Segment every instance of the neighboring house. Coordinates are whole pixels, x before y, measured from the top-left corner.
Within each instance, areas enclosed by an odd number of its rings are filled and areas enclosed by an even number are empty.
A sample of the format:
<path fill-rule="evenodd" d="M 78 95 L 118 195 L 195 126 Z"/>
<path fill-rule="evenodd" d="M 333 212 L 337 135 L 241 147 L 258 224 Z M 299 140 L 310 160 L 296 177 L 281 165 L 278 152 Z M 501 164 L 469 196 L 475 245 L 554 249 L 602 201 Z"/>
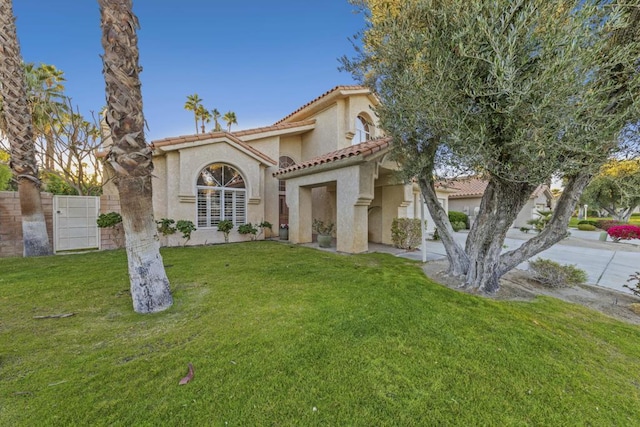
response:
<path fill-rule="evenodd" d="M 288 224 L 290 243 L 307 243 L 313 241 L 312 220 L 316 218 L 336 222 L 336 250 L 348 253 L 367 252 L 369 242 L 391 244 L 391 222 L 396 217 L 420 218 L 420 193 L 417 184 L 400 182 L 395 174 L 399 166 L 388 157 L 392 142 L 376 127 L 377 119 L 372 109 L 379 101 L 366 88 L 359 86 L 338 86 L 303 106 L 271 126 L 232 132 L 214 132 L 161 139 L 153 142 L 154 177 L 153 182 L 154 215 L 157 219 L 164 218 L 192 220 L 198 229 L 191 236 L 190 245 L 224 242 L 224 235 L 216 229 L 220 220 L 229 219 L 236 225 L 230 236 L 230 241 L 242 241 L 248 238 L 237 233 L 237 225 L 249 222 L 256 224 L 266 221 L 273 223 L 276 235 L 281 224 Z M 180 235 L 169 236 L 169 245 L 180 245 Z M 447 207 L 447 191 L 440 193 L 442 204 Z"/>
<path fill-rule="evenodd" d="M 451 189 L 454 193 L 449 194 L 449 210 L 463 212 L 468 215 L 471 223 L 472 224 L 479 211 L 481 200 L 488 183 L 487 181 L 477 177 L 466 177 L 447 182 L 446 186 Z M 541 185 L 536 188 L 514 222 L 513 227 L 517 228 L 530 226 L 527 221 L 541 217 L 537 211 L 546 211 L 551 210 L 553 201 L 553 196 L 548 185 Z"/>

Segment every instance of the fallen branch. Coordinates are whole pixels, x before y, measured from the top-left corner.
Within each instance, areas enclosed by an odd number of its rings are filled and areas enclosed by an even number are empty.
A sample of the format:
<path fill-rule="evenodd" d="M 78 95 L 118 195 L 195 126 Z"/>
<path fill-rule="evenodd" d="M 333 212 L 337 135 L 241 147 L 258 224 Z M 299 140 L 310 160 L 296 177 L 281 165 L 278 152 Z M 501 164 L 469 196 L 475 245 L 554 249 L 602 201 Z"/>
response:
<path fill-rule="evenodd" d="M 40 319 L 59 318 L 65 318 L 70 317 L 75 315 L 77 313 L 64 313 L 62 314 L 49 315 L 39 316 L 34 316 L 34 319 Z"/>

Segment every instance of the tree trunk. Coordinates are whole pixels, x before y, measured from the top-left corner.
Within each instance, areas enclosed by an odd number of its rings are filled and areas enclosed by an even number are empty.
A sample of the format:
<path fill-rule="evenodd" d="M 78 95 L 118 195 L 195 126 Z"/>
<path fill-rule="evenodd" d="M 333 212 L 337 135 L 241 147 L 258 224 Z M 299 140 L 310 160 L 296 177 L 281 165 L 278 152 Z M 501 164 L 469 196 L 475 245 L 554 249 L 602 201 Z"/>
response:
<path fill-rule="evenodd" d="M 543 230 L 535 237 L 526 242 L 518 248 L 503 254 L 500 258 L 500 263 L 498 267 L 498 275 L 501 276 L 518 265 L 550 247 L 567 236 L 567 232 L 568 224 L 581 194 L 592 178 L 592 174 L 588 171 L 584 171 L 573 177 L 569 178 L 556 207 L 549 221 Z"/>
<path fill-rule="evenodd" d="M 0 48 L 0 93 L 2 97 L 6 127 L 6 134 L 10 142 L 11 150 L 11 166 L 18 183 L 22 220 L 24 257 L 48 255 L 53 254 L 47 231 L 39 188 L 40 182 L 35 157 L 34 138 L 31 113 L 27 103 L 27 99 L 24 72 L 16 31 L 11 0 L 0 0 L 0 39 L 4 40 Z"/>
<path fill-rule="evenodd" d="M 110 128 L 113 141 L 106 158 L 116 175 L 114 179 L 119 192 L 126 243 L 131 292 L 135 312 L 148 313 L 161 311 L 170 307 L 173 303 L 168 280 L 162 261 L 153 210 L 151 176 L 153 168 L 151 148 L 147 146 L 144 136 L 144 122 L 139 74 L 137 36 L 138 21 L 132 10 L 132 0 L 99 0 L 101 14 L 102 42 L 105 53 L 103 57 L 103 72 L 106 84 L 107 106 L 105 120 Z"/>
<path fill-rule="evenodd" d="M 530 197 L 535 187 L 527 183 L 517 183 L 502 181 L 491 177 L 483 196 L 478 215 L 467 238 L 465 251 L 470 261 L 465 280 L 465 287 L 487 293 L 495 293 L 499 288 L 499 280 L 503 273 L 498 267 L 500 258 L 507 232 Z"/>
<path fill-rule="evenodd" d="M 446 251 L 449 262 L 448 274 L 459 276 L 466 274 L 469 264 L 469 259 L 463 248 L 456 242 L 453 236 L 453 229 L 449 220 L 448 215 L 438 200 L 433 179 L 428 179 L 420 178 L 419 183 L 423 197 L 435 224 Z"/>
<path fill-rule="evenodd" d="M 125 234 L 131 292 L 134 310 L 139 313 L 149 313 L 159 311 L 172 306 L 172 297 L 170 291 L 170 285 L 166 275 L 160 251 L 160 245 L 157 235 L 157 229 L 153 214 L 151 183 L 151 177 L 142 177 L 120 178 L 117 182 L 121 204 L 121 212 Z"/>

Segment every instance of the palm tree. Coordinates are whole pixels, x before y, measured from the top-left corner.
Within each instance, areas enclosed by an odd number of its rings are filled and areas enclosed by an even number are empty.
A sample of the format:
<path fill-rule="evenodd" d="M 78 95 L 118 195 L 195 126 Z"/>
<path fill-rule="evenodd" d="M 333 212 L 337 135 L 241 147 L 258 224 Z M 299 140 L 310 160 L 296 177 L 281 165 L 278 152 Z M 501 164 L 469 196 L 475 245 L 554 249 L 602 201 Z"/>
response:
<path fill-rule="evenodd" d="M 237 124 L 236 114 L 232 111 L 228 111 L 224 116 L 223 119 L 227 124 L 228 131 L 230 132 L 231 126 L 233 124 Z"/>
<path fill-rule="evenodd" d="M 214 121 L 214 131 L 217 132 L 221 131 L 222 129 L 219 123 L 219 119 L 221 118 L 221 114 L 218 110 L 214 108 L 215 109 L 211 110 L 212 117 Z"/>
<path fill-rule="evenodd" d="M 131 293 L 134 310 L 139 313 L 149 313 L 161 311 L 171 306 L 173 302 L 168 279 L 163 265 L 153 212 L 151 175 L 153 170 L 152 149 L 145 143 L 141 87 L 138 45 L 136 31 L 140 25 L 132 10 L 132 0 L 98 0 L 101 14 L 102 44 L 104 50 L 103 61 L 103 71 L 106 87 L 107 108 L 105 119 L 110 129 L 113 142 L 105 159 L 116 175 L 114 180 L 119 192 L 122 220 L 125 233 Z"/>
<path fill-rule="evenodd" d="M 0 0 L 0 39 L 4 41 L 0 54 L 0 94 L 3 101 L 3 130 L 10 142 L 11 152 L 11 166 L 18 183 L 18 189 L 21 207 L 23 239 L 23 253 L 24 257 L 47 255 L 51 254 L 52 250 L 47 231 L 40 193 L 40 183 L 35 156 L 33 127 L 32 118 L 27 100 L 27 92 L 23 65 L 16 30 L 11 0 Z"/>
<path fill-rule="evenodd" d="M 205 131 L 205 123 L 209 123 L 211 120 L 212 115 L 211 114 L 203 105 L 199 105 L 197 109 L 196 113 L 198 117 L 201 121 L 201 131 L 204 135 Z"/>
<path fill-rule="evenodd" d="M 54 170 L 54 158 L 55 150 L 52 132 L 52 127 L 56 125 L 54 117 L 60 113 L 64 113 L 68 111 L 67 104 L 64 99 L 64 85 L 61 83 L 66 80 L 63 75 L 64 73 L 53 65 L 41 64 L 37 67 L 32 63 L 24 64 L 25 70 L 25 76 L 27 84 L 28 102 L 31 111 L 34 128 L 35 137 L 43 136 L 46 142 L 44 157 L 44 165 L 46 170 Z"/>
<path fill-rule="evenodd" d="M 193 111 L 194 115 L 196 134 L 198 133 L 198 107 L 201 106 L 202 99 L 198 96 L 197 92 L 192 95 L 188 95 L 187 100 L 183 108 L 188 111 Z"/>

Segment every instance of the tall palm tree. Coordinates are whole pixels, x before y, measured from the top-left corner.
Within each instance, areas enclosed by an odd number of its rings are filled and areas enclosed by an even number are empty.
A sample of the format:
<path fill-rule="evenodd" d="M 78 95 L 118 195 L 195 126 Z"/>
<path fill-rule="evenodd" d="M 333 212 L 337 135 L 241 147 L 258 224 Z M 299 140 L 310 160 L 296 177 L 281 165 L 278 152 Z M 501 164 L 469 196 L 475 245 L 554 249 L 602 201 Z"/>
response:
<path fill-rule="evenodd" d="M 65 79 L 62 71 L 57 69 L 54 65 L 42 64 L 36 67 L 33 63 L 24 64 L 28 96 L 28 103 L 31 111 L 34 128 L 34 133 L 36 137 L 44 137 L 46 144 L 44 156 L 44 165 L 46 170 L 54 170 L 55 141 L 53 140 L 52 127 L 55 126 L 55 116 L 59 113 L 68 111 L 67 104 L 64 98 L 64 87 L 63 83 Z"/>
<path fill-rule="evenodd" d="M 188 111 L 194 111 L 195 130 L 196 134 L 198 133 L 198 107 L 201 106 L 202 99 L 199 97 L 197 93 L 187 96 L 187 101 L 185 102 L 184 109 Z"/>
<path fill-rule="evenodd" d="M 114 180 L 119 192 L 122 220 L 125 232 L 131 293 L 134 310 L 139 313 L 150 313 L 167 309 L 173 302 L 168 279 L 163 265 L 153 212 L 151 178 L 153 169 L 152 150 L 145 142 L 141 87 L 137 31 L 139 23 L 132 10 L 132 0 L 98 0 L 101 14 L 102 44 L 104 49 L 103 62 L 103 71 L 106 87 L 107 108 L 105 119 L 110 129 L 113 142 L 105 158 L 115 174 Z"/>
<path fill-rule="evenodd" d="M 214 131 L 217 132 L 221 131 L 222 129 L 220 125 L 219 120 L 220 119 L 222 115 L 221 114 L 218 110 L 214 108 L 215 109 L 211 110 L 212 117 L 214 121 Z"/>
<path fill-rule="evenodd" d="M 35 156 L 33 126 L 28 103 L 23 64 L 16 32 L 15 21 L 11 0 L 0 0 L 0 38 L 3 42 L 0 51 L 0 93 L 2 100 L 4 131 L 10 142 L 11 152 L 11 166 L 18 183 L 18 189 L 21 207 L 23 240 L 23 253 L 25 257 L 33 256 L 50 255 L 52 251 L 45 220 L 40 193 L 40 183 Z"/>
<path fill-rule="evenodd" d="M 205 131 L 205 123 L 209 123 L 211 120 L 212 115 L 211 114 L 203 105 L 199 105 L 196 113 L 198 117 L 201 121 L 201 131 L 204 135 Z"/>
<path fill-rule="evenodd" d="M 237 124 L 237 120 L 235 112 L 229 111 L 224 115 L 223 119 L 227 124 L 228 131 L 230 132 L 231 126 L 233 124 Z"/>

